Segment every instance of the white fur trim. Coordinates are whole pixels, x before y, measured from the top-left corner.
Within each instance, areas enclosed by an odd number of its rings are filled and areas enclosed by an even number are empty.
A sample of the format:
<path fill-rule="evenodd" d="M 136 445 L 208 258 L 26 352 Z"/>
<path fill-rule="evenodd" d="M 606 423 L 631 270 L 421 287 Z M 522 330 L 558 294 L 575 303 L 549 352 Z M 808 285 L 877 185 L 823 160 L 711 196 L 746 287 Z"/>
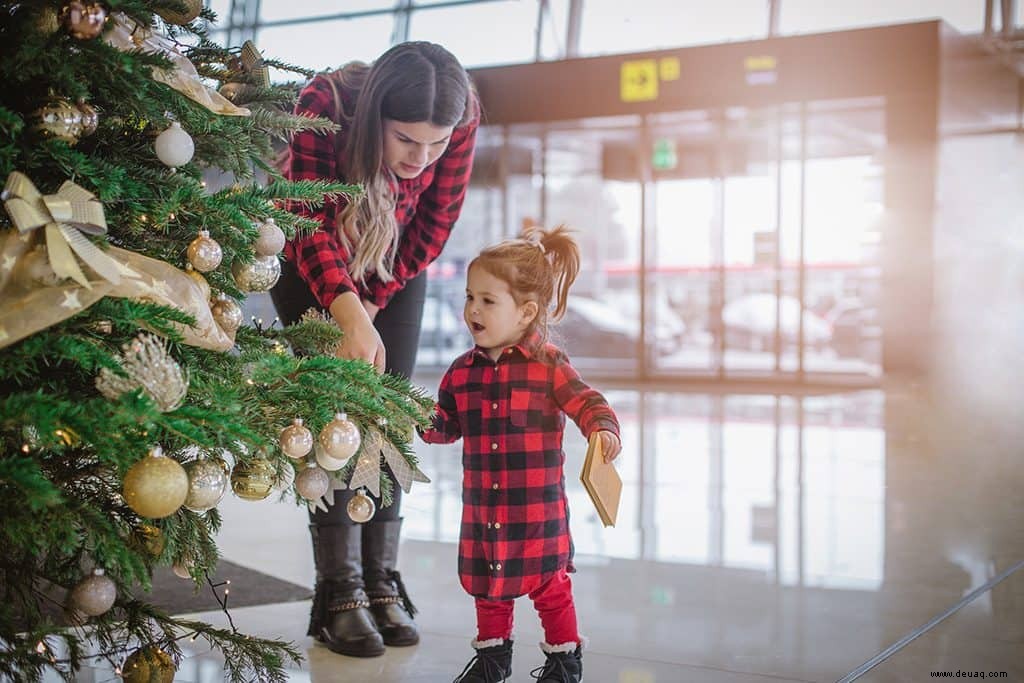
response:
<path fill-rule="evenodd" d="M 543 641 L 539 643 L 540 648 L 545 654 L 564 653 L 570 653 L 575 652 L 576 648 L 579 647 L 584 650 L 588 642 L 585 637 L 580 636 L 581 639 L 579 643 L 575 642 L 570 642 L 553 645 Z"/>
<path fill-rule="evenodd" d="M 478 650 L 486 648 L 499 646 L 505 643 L 505 639 L 499 638 L 494 638 L 481 641 L 475 639 L 471 641 L 472 647 Z M 512 636 L 507 640 L 512 641 Z"/>

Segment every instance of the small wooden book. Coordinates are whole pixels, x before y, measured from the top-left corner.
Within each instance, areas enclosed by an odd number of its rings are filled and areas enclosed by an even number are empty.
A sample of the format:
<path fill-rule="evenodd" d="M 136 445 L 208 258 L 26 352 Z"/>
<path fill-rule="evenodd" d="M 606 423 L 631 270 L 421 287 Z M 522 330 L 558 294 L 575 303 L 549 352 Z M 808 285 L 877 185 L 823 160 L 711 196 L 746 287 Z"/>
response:
<path fill-rule="evenodd" d="M 622 489 L 622 482 L 613 464 L 604 461 L 600 437 L 596 433 L 591 436 L 586 456 L 580 478 L 592 501 L 605 527 L 615 525 Z"/>

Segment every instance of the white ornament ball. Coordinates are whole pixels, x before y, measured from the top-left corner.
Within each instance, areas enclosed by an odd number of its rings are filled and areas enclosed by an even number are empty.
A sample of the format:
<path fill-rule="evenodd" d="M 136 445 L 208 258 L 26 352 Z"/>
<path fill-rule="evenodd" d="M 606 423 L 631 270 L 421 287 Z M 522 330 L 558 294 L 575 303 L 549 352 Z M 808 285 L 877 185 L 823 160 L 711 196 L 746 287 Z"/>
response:
<path fill-rule="evenodd" d="M 334 458 L 324 452 L 323 448 L 317 448 L 315 458 L 318 465 L 326 471 L 336 471 L 344 467 L 347 461 L 346 459 L 342 459 Z"/>
<path fill-rule="evenodd" d="M 269 218 L 259 226 L 259 237 L 253 248 L 257 254 L 261 256 L 275 256 L 283 250 L 286 241 L 284 232 L 276 224 L 273 218 Z"/>
<path fill-rule="evenodd" d="M 72 591 L 71 599 L 75 609 L 89 616 L 98 616 L 106 612 L 113 606 L 117 594 L 116 585 L 110 578 L 105 576 L 103 569 L 98 568 L 93 570 L 92 574 L 77 585 Z"/>
<path fill-rule="evenodd" d="M 295 488 L 299 495 L 308 500 L 315 500 L 325 496 L 330 488 L 330 478 L 326 471 L 314 464 L 310 463 L 307 468 L 300 472 L 295 481 Z"/>
<path fill-rule="evenodd" d="M 170 127 L 158 135 L 155 141 L 155 152 L 160 161 L 171 168 L 175 168 L 185 165 L 192 159 L 195 149 L 194 141 L 188 133 L 183 129 L 178 122 L 173 122 Z"/>
<path fill-rule="evenodd" d="M 215 507 L 221 500 L 227 491 L 228 483 L 228 477 L 222 465 L 218 461 L 206 459 L 192 461 L 184 466 L 189 480 L 189 492 L 184 504 L 187 509 L 199 513 L 205 512 Z"/>
<path fill-rule="evenodd" d="M 295 418 L 291 425 L 283 429 L 280 435 L 279 440 L 282 451 L 289 457 L 295 459 L 300 459 L 305 457 L 312 449 L 314 444 L 313 436 L 310 430 L 305 427 L 301 418 Z"/>
<path fill-rule="evenodd" d="M 270 290 L 280 277 L 281 267 L 277 256 L 258 256 L 252 263 L 246 263 L 236 260 L 232 266 L 232 273 L 240 289 L 249 292 L 260 292 Z"/>
<path fill-rule="evenodd" d="M 199 272 L 209 272 L 215 270 L 221 263 L 223 256 L 221 245 L 209 236 L 209 231 L 201 230 L 193 241 L 187 247 L 187 257 L 190 263 Z"/>
<path fill-rule="evenodd" d="M 361 442 L 361 437 L 358 429 L 355 424 L 347 419 L 347 415 L 343 412 L 338 412 L 333 420 L 325 426 L 319 435 L 319 443 L 326 455 L 336 459 L 347 460 L 357 451 Z"/>

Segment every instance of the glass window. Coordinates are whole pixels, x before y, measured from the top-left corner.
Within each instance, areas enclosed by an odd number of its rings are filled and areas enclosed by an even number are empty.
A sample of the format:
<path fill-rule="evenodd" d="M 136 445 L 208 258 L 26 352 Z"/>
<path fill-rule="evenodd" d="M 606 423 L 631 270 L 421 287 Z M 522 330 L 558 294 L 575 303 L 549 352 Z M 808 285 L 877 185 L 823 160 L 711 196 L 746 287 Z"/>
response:
<path fill-rule="evenodd" d="M 984 4 L 980 2 L 965 2 L 961 0 L 872 0 L 856 3 L 836 3 L 817 0 L 782 0 L 780 9 L 779 29 L 782 34 L 817 32 L 865 26 L 901 23 L 938 18 L 943 19 L 962 32 L 980 31 L 983 27 Z"/>
<path fill-rule="evenodd" d="M 742 39 L 763 38 L 767 32 L 767 4 L 761 0 L 734 0 L 728 3 L 687 2 L 674 5 L 670 18 L 666 16 L 666 3 L 662 0 L 635 0 L 625 4 L 617 0 L 588 0 L 584 5 L 581 30 L 580 49 L 581 55 L 588 55 L 631 52 L 688 45 L 716 43 Z"/>
<path fill-rule="evenodd" d="M 260 30 L 256 42 L 262 52 L 278 60 L 318 70 L 334 68 L 353 60 L 372 61 L 390 46 L 393 23 L 391 14 L 348 20 L 338 20 L 265 28 Z"/>
<path fill-rule="evenodd" d="M 229 17 L 230 5 L 230 0 L 208 0 L 206 5 L 216 13 L 218 20 L 216 23 L 210 25 L 220 28 L 226 26 Z"/>
<path fill-rule="evenodd" d="M 335 0 L 263 0 L 260 6 L 260 14 L 262 22 L 268 22 L 315 16 L 330 16 L 345 13 L 354 13 L 377 10 L 389 10 L 394 8 L 396 0 L 347 0 L 343 3 L 339 3 Z"/>
<path fill-rule="evenodd" d="M 443 44 L 467 67 L 528 62 L 534 61 L 535 30 L 537 15 L 537 2 L 505 1 L 439 8 L 431 8 L 413 12 L 410 24 L 410 40 L 426 40 Z M 484 27 L 500 27 L 501 39 L 496 41 L 491 30 L 484 30 Z"/>

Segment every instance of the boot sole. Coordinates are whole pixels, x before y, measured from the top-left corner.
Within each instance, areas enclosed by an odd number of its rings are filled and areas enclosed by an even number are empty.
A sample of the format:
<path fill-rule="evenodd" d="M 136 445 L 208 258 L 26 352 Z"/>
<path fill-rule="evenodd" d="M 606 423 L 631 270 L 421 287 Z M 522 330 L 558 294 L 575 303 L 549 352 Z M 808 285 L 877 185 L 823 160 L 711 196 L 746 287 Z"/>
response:
<path fill-rule="evenodd" d="M 386 646 L 397 647 L 403 647 L 412 646 L 417 644 L 421 641 L 418 634 L 413 637 L 397 639 L 395 638 L 384 638 L 384 643 Z"/>
<path fill-rule="evenodd" d="M 338 643 L 320 636 L 316 639 L 333 652 L 347 656 L 363 658 L 369 658 L 381 656 L 386 652 L 383 642 L 379 646 L 375 645 L 372 649 L 368 649 L 365 645 L 355 644 Z"/>

